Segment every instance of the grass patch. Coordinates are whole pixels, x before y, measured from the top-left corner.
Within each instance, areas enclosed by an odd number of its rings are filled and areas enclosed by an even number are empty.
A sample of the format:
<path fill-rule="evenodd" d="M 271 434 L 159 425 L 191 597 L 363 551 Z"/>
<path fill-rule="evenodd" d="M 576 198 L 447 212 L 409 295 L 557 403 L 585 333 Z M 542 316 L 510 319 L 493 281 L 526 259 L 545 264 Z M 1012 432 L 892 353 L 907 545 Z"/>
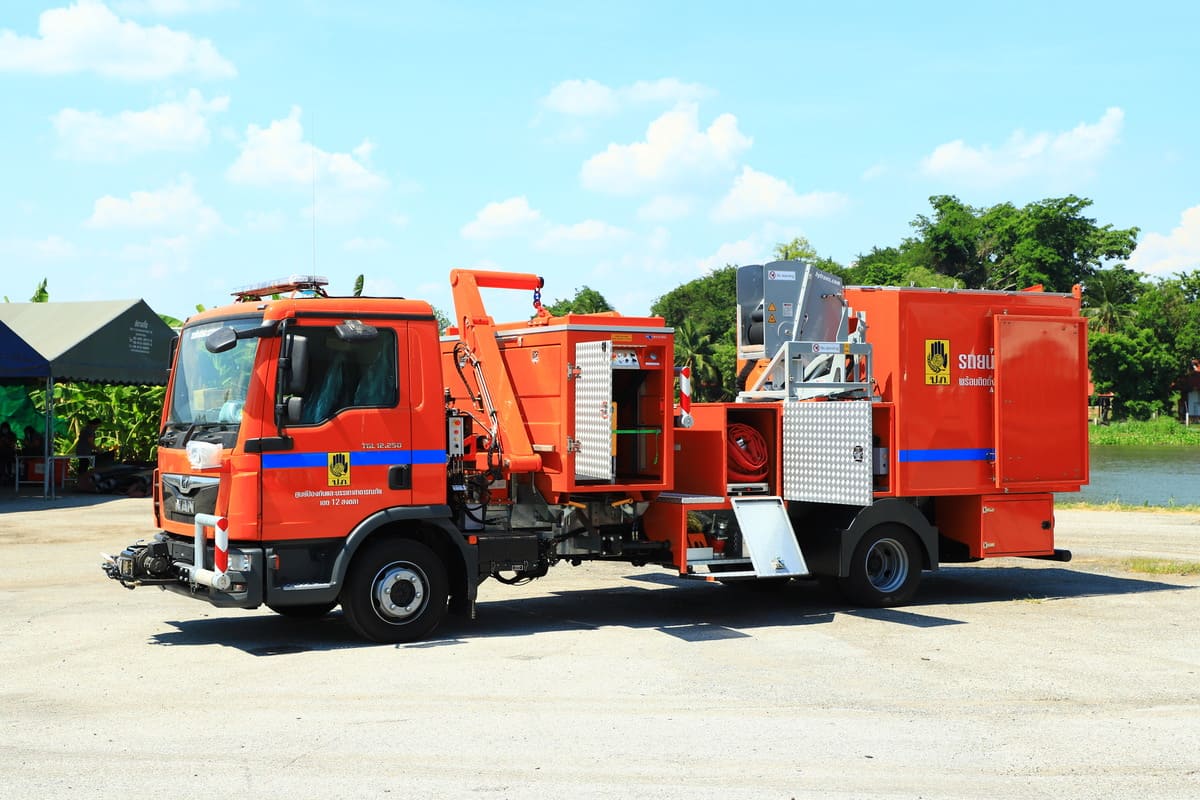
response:
<path fill-rule="evenodd" d="M 1102 503 L 1094 503 L 1079 501 L 1066 501 L 1056 498 L 1055 507 L 1062 509 L 1091 510 L 1100 511 L 1138 511 L 1158 513 L 1200 513 L 1200 505 L 1194 504 L 1173 504 L 1165 506 L 1154 506 L 1147 504 L 1134 504 L 1117 501 L 1110 501 Z"/>
<path fill-rule="evenodd" d="M 1125 567 L 1130 571 L 1140 573 L 1158 575 L 1170 575 L 1189 576 L 1200 575 L 1200 562 L 1141 558 L 1135 558 L 1124 561 Z"/>
<path fill-rule="evenodd" d="M 1186 426 L 1171 417 L 1159 417 L 1158 419 L 1143 421 L 1129 420 L 1103 425 L 1089 425 L 1088 432 L 1089 444 L 1095 445 L 1154 446 L 1191 446 L 1200 445 L 1200 423 Z"/>

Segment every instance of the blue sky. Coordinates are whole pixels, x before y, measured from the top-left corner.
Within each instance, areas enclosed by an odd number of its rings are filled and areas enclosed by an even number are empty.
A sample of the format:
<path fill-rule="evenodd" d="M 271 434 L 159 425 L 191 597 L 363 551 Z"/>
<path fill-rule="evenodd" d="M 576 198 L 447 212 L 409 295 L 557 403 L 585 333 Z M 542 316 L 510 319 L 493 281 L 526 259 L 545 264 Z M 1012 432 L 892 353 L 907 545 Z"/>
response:
<path fill-rule="evenodd" d="M 343 294 L 365 273 L 368 293 L 421 297 L 450 312 L 448 270 L 472 266 L 542 274 L 547 303 L 589 284 L 626 314 L 645 314 L 656 296 L 717 266 L 768 261 L 773 246 L 798 234 L 843 264 L 873 247 L 898 243 L 934 194 L 954 194 L 977 207 L 1073 194 L 1091 198 L 1097 221 L 1143 231 L 1131 267 L 1159 275 L 1200 267 L 1200 44 L 1200 4 L 1192 3 L 533 3 L 371 3 L 244 0 L 6 0 L 0 7 L 0 261 L 4 296 L 25 301 L 44 276 L 54 301 L 143 297 L 159 312 L 184 318 L 197 304 L 218 305 L 239 285 L 315 269 Z M 488 306 L 500 320 L 526 315 L 529 295 L 491 293 Z"/>

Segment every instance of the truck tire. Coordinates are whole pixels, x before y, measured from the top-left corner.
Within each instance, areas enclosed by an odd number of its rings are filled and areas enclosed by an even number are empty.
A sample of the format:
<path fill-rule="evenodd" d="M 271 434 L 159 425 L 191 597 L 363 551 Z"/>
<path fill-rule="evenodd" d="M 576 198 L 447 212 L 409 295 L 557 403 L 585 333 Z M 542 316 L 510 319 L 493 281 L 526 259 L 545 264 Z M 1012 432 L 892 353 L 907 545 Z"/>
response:
<path fill-rule="evenodd" d="M 267 604 L 272 611 L 283 616 L 295 619 L 317 619 L 326 615 L 338 604 L 335 600 L 330 602 L 296 605 L 275 605 Z"/>
<path fill-rule="evenodd" d="M 861 539 L 855 549 L 847 576 L 838 579 L 838 587 L 846 598 L 857 605 L 880 608 L 901 605 L 911 601 L 921 580 L 922 554 L 917 537 L 906 527 L 895 524 L 881 524 L 870 529 Z"/>
<path fill-rule="evenodd" d="M 419 542 L 406 539 L 385 539 L 367 545 L 357 554 L 349 569 L 340 599 L 346 621 L 363 638 L 382 643 L 398 643 L 419 640 L 433 631 L 447 614 L 448 580 L 444 563 L 430 548 Z"/>

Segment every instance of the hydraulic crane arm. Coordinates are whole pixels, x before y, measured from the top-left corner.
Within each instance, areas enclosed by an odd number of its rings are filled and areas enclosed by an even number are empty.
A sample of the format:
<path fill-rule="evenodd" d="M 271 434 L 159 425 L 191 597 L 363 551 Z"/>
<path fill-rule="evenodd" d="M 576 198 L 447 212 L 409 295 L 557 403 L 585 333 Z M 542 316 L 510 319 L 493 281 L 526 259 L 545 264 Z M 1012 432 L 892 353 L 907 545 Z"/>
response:
<path fill-rule="evenodd" d="M 529 472 L 541 470 L 542 458 L 534 452 L 509 373 L 504 363 L 496 337 L 495 322 L 486 312 L 479 289 L 487 288 L 539 290 L 545 284 L 542 278 L 533 274 L 454 269 L 449 273 L 459 335 L 481 363 L 488 390 L 494 403 L 504 467 L 508 472 Z M 550 314 L 535 300 L 538 322 L 543 324 Z"/>

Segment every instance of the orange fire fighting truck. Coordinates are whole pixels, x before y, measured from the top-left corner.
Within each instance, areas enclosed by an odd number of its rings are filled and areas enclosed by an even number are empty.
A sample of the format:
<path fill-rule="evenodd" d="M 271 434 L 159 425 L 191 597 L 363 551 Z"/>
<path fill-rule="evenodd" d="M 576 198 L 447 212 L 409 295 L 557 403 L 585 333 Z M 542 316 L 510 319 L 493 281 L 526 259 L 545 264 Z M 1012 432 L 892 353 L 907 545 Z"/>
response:
<path fill-rule="evenodd" d="M 660 318 L 597 314 L 550 316 L 538 302 L 542 279 L 530 274 L 453 270 L 454 324 L 441 338 L 431 305 L 417 300 L 326 296 L 323 278 L 304 276 L 239 291 L 233 304 L 189 318 L 177 342 L 163 416 L 153 497 L 158 535 L 105 559 L 105 572 L 126 587 L 154 585 L 222 607 L 268 607 L 287 616 L 320 616 L 340 604 L 347 622 L 368 640 L 407 642 L 428 635 L 451 609 L 473 615 L 478 585 L 489 576 L 507 584 L 543 576 L 554 563 L 606 560 L 658 565 L 684 576 L 728 583 L 826 576 L 855 604 L 890 607 L 912 599 L 924 569 L 997 556 L 1070 559 L 1054 546 L 1053 492 L 1077 490 L 1088 478 L 1086 438 L 1086 326 L 1076 294 L 844 287 L 837 277 L 797 261 L 740 267 L 737 274 L 737 341 L 741 390 L 735 402 L 689 404 L 686 375 L 676 404 L 673 333 Z M 528 321 L 498 324 L 484 311 L 480 288 L 532 290 L 536 314 Z"/>

